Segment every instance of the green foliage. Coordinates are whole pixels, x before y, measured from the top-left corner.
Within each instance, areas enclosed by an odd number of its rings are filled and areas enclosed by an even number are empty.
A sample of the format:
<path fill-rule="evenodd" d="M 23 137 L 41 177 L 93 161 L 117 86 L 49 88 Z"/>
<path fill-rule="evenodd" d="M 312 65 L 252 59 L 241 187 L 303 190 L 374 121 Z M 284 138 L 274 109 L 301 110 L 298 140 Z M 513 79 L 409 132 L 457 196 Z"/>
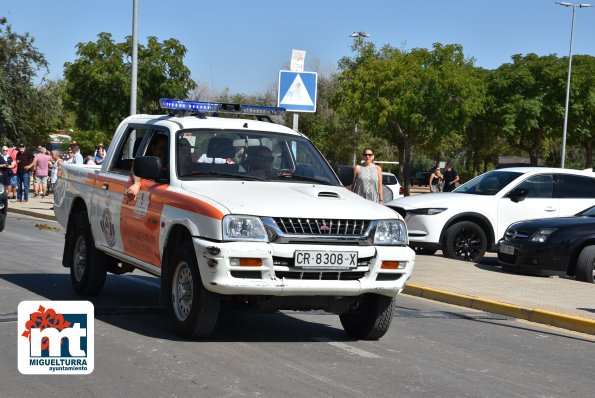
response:
<path fill-rule="evenodd" d="M 72 138 L 79 146 L 83 156 L 91 154 L 92 155 L 96 151 L 98 143 L 103 143 L 105 148 L 109 146 L 113 133 L 108 133 L 100 131 L 75 130 L 69 133 Z"/>
<path fill-rule="evenodd" d="M 123 43 L 116 43 L 110 33 L 99 33 L 97 42 L 78 43 L 77 48 L 78 58 L 72 63 L 65 63 L 65 76 L 67 80 L 66 95 L 66 106 L 75 113 L 77 126 L 83 130 L 98 131 L 113 131 L 123 118 L 128 117 L 131 74 L 131 50 L 132 46 L 130 37 Z M 186 48 L 173 38 L 160 42 L 154 37 L 149 37 L 147 46 L 138 45 L 138 83 L 137 103 L 139 113 L 159 113 L 158 99 L 163 97 L 184 98 L 196 85 L 190 77 L 190 71 L 183 63 L 183 58 L 186 53 Z"/>
<path fill-rule="evenodd" d="M 53 82 L 47 82 L 39 87 L 34 86 L 33 80 L 39 72 L 47 72 L 47 63 L 44 57 L 34 45 L 34 39 L 27 33 L 21 35 L 13 32 L 11 27 L 6 18 L 0 18 L 0 142 L 12 141 L 12 143 L 21 142 L 31 145 L 40 144 L 61 122 L 62 106 L 59 93 L 59 83 Z"/>

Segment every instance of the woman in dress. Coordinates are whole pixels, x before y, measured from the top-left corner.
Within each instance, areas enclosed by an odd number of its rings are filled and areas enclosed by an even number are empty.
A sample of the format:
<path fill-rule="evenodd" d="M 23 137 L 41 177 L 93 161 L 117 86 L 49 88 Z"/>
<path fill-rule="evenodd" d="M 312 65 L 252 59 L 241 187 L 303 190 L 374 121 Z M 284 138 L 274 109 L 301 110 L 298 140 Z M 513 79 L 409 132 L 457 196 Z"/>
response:
<path fill-rule="evenodd" d="M 382 204 L 384 203 L 382 185 L 382 171 L 381 167 L 373 163 L 374 157 L 374 152 L 370 149 L 365 149 L 363 153 L 364 159 L 362 165 L 356 165 L 354 169 L 354 178 L 351 186 L 351 190 L 366 199 Z"/>

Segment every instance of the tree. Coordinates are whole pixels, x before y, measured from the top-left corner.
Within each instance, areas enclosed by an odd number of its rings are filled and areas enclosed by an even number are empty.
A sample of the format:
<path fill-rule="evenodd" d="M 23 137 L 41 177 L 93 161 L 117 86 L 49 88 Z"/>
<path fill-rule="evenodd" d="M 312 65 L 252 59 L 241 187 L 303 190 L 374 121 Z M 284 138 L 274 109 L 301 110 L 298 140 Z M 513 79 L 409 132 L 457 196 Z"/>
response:
<path fill-rule="evenodd" d="M 595 57 L 586 55 L 575 55 L 573 59 L 570 105 L 568 125 L 568 143 L 581 145 L 584 148 L 585 156 L 584 168 L 590 168 L 594 167 L 593 158 L 593 144 L 595 140 Z M 567 58 L 565 58 L 563 63 L 567 63 Z"/>
<path fill-rule="evenodd" d="M 477 83 L 471 75 L 472 61 L 464 59 L 462 46 L 434 44 L 433 49 L 414 49 L 408 52 L 387 45 L 377 51 L 372 43 L 355 43 L 354 48 L 357 52 L 353 59 L 345 58 L 340 61 L 339 67 L 341 74 L 339 78 L 340 86 L 335 99 L 335 104 L 349 120 L 362 120 L 368 131 L 374 131 L 400 147 L 399 161 L 405 166 L 403 170 L 405 191 L 408 195 L 412 146 L 433 143 L 440 146 L 440 140 L 448 141 L 451 134 L 455 134 L 462 131 L 480 107 L 476 104 L 481 98 L 481 90 L 477 89 Z"/>
<path fill-rule="evenodd" d="M 6 18 L 0 18 L 0 141 L 24 142 L 30 144 L 43 142 L 48 134 L 52 132 L 59 124 L 62 109 L 60 99 L 56 94 L 58 83 L 48 82 L 39 87 L 34 86 L 33 81 L 39 72 L 47 72 L 47 63 L 43 55 L 34 45 L 34 39 L 27 33 L 21 35 L 13 32 L 11 27 Z"/>
<path fill-rule="evenodd" d="M 563 101 L 565 90 L 565 67 L 559 58 L 553 55 L 539 57 L 535 54 L 529 54 L 524 56 L 517 54 L 512 57 L 513 63 L 502 65 L 497 69 L 491 82 L 490 92 L 495 99 L 494 111 L 499 119 L 498 123 L 507 141 L 512 147 L 520 149 L 528 153 L 532 165 L 536 166 L 546 140 L 552 137 L 554 132 L 560 132 L 563 112 Z"/>
<path fill-rule="evenodd" d="M 78 43 L 77 48 L 77 59 L 72 63 L 66 63 L 64 73 L 67 80 L 66 95 L 66 106 L 76 114 L 77 126 L 83 130 L 113 131 L 120 121 L 128 115 L 130 91 L 131 52 L 132 46 L 130 37 L 123 43 L 116 43 L 110 33 L 99 33 L 97 42 Z M 158 100 L 163 97 L 178 98 L 186 98 L 190 90 L 195 88 L 196 84 L 190 77 L 190 71 L 182 62 L 187 49 L 175 39 L 169 39 L 160 43 L 155 37 L 149 37 L 147 46 L 139 45 L 138 80 L 138 88 L 137 101 L 139 113 L 155 113 L 158 109 Z"/>

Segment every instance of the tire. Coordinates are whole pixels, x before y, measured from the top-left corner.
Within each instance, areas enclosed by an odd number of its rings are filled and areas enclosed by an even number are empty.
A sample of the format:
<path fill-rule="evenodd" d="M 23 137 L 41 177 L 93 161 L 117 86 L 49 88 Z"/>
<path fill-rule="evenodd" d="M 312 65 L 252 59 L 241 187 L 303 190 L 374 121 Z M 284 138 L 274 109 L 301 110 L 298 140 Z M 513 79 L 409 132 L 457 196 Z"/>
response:
<path fill-rule="evenodd" d="M 86 212 L 82 212 L 73 223 L 72 244 L 70 272 L 71 282 L 76 293 L 83 296 L 95 296 L 99 294 L 105 282 L 107 272 L 106 267 L 108 256 L 95 247 L 91 232 L 91 228 Z"/>
<path fill-rule="evenodd" d="M 220 309 L 220 301 L 219 296 L 206 290 L 201 279 L 195 254 L 191 243 L 184 243 L 181 247 L 176 249 L 167 262 L 165 277 L 162 282 L 166 290 L 164 297 L 166 308 L 174 329 L 181 337 L 192 339 L 198 339 L 205 338 L 211 335 L 216 325 Z"/>
<path fill-rule="evenodd" d="M 443 251 L 446 257 L 465 261 L 478 262 L 484 255 L 487 249 L 487 239 L 485 233 L 482 228 L 473 222 L 467 221 L 463 221 L 453 225 L 447 229 Z"/>
<path fill-rule="evenodd" d="M 577 261 L 575 276 L 577 280 L 590 283 L 594 283 L 595 275 L 595 246 L 591 245 L 584 248 L 582 250 Z"/>
<path fill-rule="evenodd" d="M 347 312 L 340 315 L 340 320 L 346 333 L 355 338 L 367 340 L 376 340 L 382 337 L 388 330 L 392 321 L 395 304 L 395 298 L 374 294 L 364 294 L 359 297 L 353 307 Z"/>

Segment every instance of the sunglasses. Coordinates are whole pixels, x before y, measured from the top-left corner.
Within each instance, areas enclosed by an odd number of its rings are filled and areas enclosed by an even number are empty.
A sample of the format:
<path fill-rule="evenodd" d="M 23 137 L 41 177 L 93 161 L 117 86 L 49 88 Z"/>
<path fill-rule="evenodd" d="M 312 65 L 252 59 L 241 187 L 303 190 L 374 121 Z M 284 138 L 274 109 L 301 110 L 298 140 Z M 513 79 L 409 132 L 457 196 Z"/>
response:
<path fill-rule="evenodd" d="M 374 154 L 372 153 L 364 153 L 364 156 L 374 156 Z"/>

